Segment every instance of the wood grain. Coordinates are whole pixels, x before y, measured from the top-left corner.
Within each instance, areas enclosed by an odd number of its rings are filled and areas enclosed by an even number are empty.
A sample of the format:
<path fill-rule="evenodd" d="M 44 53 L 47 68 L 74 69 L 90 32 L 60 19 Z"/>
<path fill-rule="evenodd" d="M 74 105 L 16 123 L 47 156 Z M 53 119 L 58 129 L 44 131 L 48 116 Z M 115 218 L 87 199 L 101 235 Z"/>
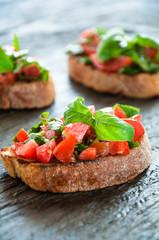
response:
<path fill-rule="evenodd" d="M 88 27 L 95 26 L 101 26 L 106 27 L 117 26 L 124 27 L 129 34 L 139 33 L 142 32 L 157 38 L 159 37 L 158 27 L 159 17 L 158 13 L 159 5 L 159 1 L 136 0 L 132 1 L 120 0 L 102 0 L 98 1 L 86 0 L 67 1 L 51 0 L 46 1 L 40 0 L 30 0 L 26 1 L 14 0 L 0 0 L 0 41 L 5 44 L 12 42 L 12 34 L 15 30 L 20 39 L 22 48 L 29 48 L 32 55 L 39 56 L 51 69 L 55 83 L 56 93 L 56 98 L 54 104 L 50 107 L 39 110 L 33 110 L 17 111 L 13 110 L 0 112 L 0 147 L 2 148 L 10 145 L 12 137 L 17 133 L 18 129 L 24 127 L 27 129 L 38 121 L 37 119 L 42 111 L 50 111 L 51 116 L 60 117 L 68 103 L 77 95 L 85 98 L 88 105 L 95 104 L 98 109 L 118 103 L 124 103 L 140 107 L 143 115 L 143 123 L 148 134 L 153 152 L 151 165 L 149 169 L 129 183 L 105 189 L 82 193 L 62 194 L 41 193 L 33 191 L 24 185 L 21 181 L 10 178 L 0 162 L 0 240 L 9 240 L 14 239 L 18 240 L 55 239 L 59 240 L 92 239 L 96 239 L 100 240 L 104 239 L 117 240 L 121 239 L 138 240 L 159 240 L 159 234 L 159 156 L 159 98 L 155 98 L 148 100 L 135 100 L 110 96 L 112 95 L 97 93 L 89 89 L 84 89 L 82 86 L 72 82 L 68 77 L 67 70 L 67 58 L 64 54 L 64 50 L 66 45 L 76 40 L 80 32 Z"/>

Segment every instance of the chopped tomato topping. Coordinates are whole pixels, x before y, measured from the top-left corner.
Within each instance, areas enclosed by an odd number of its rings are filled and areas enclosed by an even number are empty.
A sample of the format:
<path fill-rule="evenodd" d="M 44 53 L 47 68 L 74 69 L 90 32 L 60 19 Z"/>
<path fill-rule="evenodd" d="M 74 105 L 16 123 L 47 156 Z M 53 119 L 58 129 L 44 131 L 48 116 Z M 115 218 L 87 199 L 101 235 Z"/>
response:
<path fill-rule="evenodd" d="M 61 117 L 60 120 L 64 123 L 65 122 L 64 117 Z"/>
<path fill-rule="evenodd" d="M 125 113 L 120 107 L 116 105 L 114 109 L 115 115 L 116 116 L 119 118 L 127 118 L 126 114 Z"/>
<path fill-rule="evenodd" d="M 35 78 L 39 77 L 41 74 L 41 73 L 37 65 L 36 64 L 32 64 L 23 68 L 23 71 L 26 77 L 30 77 Z"/>
<path fill-rule="evenodd" d="M 46 163 L 50 161 L 52 159 L 53 155 L 54 148 L 56 147 L 56 143 L 54 139 L 53 140 L 38 147 L 36 150 L 37 159 L 41 162 Z"/>
<path fill-rule="evenodd" d="M 133 126 L 135 132 L 133 141 L 136 142 L 137 141 L 139 137 L 143 135 L 145 131 L 144 128 L 140 122 L 132 119 L 123 119 L 124 121 Z"/>
<path fill-rule="evenodd" d="M 15 151 L 17 155 L 22 156 L 20 157 L 25 157 L 30 159 L 34 159 L 32 160 L 36 159 L 36 150 L 39 146 L 32 138 L 31 140 L 24 144 L 19 148 Z"/>
<path fill-rule="evenodd" d="M 14 83 L 16 80 L 16 74 L 12 72 L 7 72 L 9 73 L 6 73 L 2 75 L 0 75 L 0 83 Z"/>
<path fill-rule="evenodd" d="M 79 40 L 83 49 L 83 51 L 87 54 L 91 54 L 96 52 L 96 49 L 99 43 L 100 43 L 100 39 L 98 34 L 95 33 L 93 29 L 88 29 L 86 30 L 80 35 Z"/>
<path fill-rule="evenodd" d="M 96 154 L 97 152 L 96 148 L 92 147 L 90 147 L 86 149 L 82 152 L 81 152 L 79 156 L 79 160 L 94 160 L 96 158 Z"/>
<path fill-rule="evenodd" d="M 11 147 L 11 148 L 16 154 L 16 151 L 24 144 L 20 142 L 14 142 L 14 143 Z"/>
<path fill-rule="evenodd" d="M 91 147 L 96 148 L 96 155 L 99 156 L 107 156 L 105 155 L 109 154 L 109 143 L 107 142 L 103 143 L 98 142 L 94 143 L 93 143 L 88 146 Z"/>
<path fill-rule="evenodd" d="M 65 138 L 65 137 L 61 135 L 60 137 L 55 140 L 56 142 L 56 144 L 58 144 L 67 138 Z"/>
<path fill-rule="evenodd" d="M 131 119 L 133 119 L 140 122 L 140 121 L 142 117 L 142 115 L 140 114 L 138 114 L 131 117 Z"/>
<path fill-rule="evenodd" d="M 157 48 L 151 47 L 144 47 L 144 55 L 150 58 L 150 59 L 154 59 L 157 53 Z"/>
<path fill-rule="evenodd" d="M 67 125 L 66 126 L 63 131 L 62 134 L 67 138 L 71 136 L 75 136 L 75 137 L 78 143 L 79 142 L 84 138 L 84 137 L 86 133 L 90 127 L 91 126 L 86 125 L 88 124 L 80 123 L 71 123 Z"/>
<path fill-rule="evenodd" d="M 132 65 L 132 61 L 133 62 L 131 58 L 126 56 L 119 56 L 103 62 L 99 61 L 97 54 L 95 53 L 96 54 L 91 54 L 90 57 L 95 67 L 99 69 L 99 70 L 111 72 L 116 72 L 125 66 L 129 66 Z"/>
<path fill-rule="evenodd" d="M 96 114 L 95 107 L 94 105 L 90 105 L 92 106 L 88 106 L 88 107 L 90 111 L 93 115 L 94 116 Z"/>
<path fill-rule="evenodd" d="M 19 142 L 23 142 L 29 138 L 27 137 L 29 137 L 27 132 L 23 129 L 21 129 L 17 134 L 17 136 L 16 136 Z"/>
<path fill-rule="evenodd" d="M 46 125 L 43 125 L 39 128 L 42 128 L 40 129 L 46 132 L 42 135 L 49 140 L 50 139 L 54 137 L 54 136 L 58 136 L 58 133 L 56 131 L 52 130 L 46 128 L 46 126 L 50 125 L 48 124 L 44 124 Z"/>
<path fill-rule="evenodd" d="M 54 152 L 54 156 L 60 161 L 64 163 L 68 163 L 72 161 L 71 158 L 72 157 L 75 146 L 76 140 L 75 136 L 71 136 L 61 142 L 55 147 Z"/>
<path fill-rule="evenodd" d="M 127 141 L 119 142 L 121 141 L 110 141 L 109 144 L 109 153 L 112 155 L 120 154 L 123 155 L 128 155 L 130 151 L 129 150 L 129 146 Z"/>

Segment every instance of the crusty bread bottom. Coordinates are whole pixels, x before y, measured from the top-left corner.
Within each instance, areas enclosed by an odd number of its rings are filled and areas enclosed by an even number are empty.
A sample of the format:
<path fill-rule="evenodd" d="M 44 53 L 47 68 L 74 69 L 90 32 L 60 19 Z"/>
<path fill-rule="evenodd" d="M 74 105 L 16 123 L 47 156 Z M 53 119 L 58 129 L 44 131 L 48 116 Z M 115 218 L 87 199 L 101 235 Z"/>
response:
<path fill-rule="evenodd" d="M 55 97 L 55 93 L 54 84 L 50 75 L 49 77 L 49 81 L 47 82 L 42 81 L 24 82 L 16 82 L 13 84 L 0 84 L 0 109 L 23 109 L 28 108 L 26 109 L 37 108 L 41 108 L 50 105 L 53 101 Z"/>
<path fill-rule="evenodd" d="M 76 163 L 65 164 L 61 163 L 46 163 L 48 164 L 41 163 L 24 158 L 19 157 L 10 150 L 10 148 L 6 148 L 2 149 L 0 154 L 5 168 L 10 176 L 14 178 L 19 177 L 27 185 L 36 190 L 39 191 L 64 192 L 87 191 L 102 188 L 109 186 L 116 185 L 126 182 L 131 179 L 135 177 L 146 169 L 150 165 L 151 157 L 151 150 L 146 134 L 142 136 L 139 142 L 141 148 L 134 148 L 130 150 L 130 154 L 126 156 L 119 156 L 121 155 L 101 157 L 95 160 L 91 161 L 83 161 Z"/>
<path fill-rule="evenodd" d="M 74 55 L 70 55 L 68 61 L 68 69 L 70 77 L 75 81 L 83 84 L 84 86 L 89 87 L 97 91 L 101 92 L 105 92 L 113 94 L 121 94 L 121 95 L 133 98 L 149 98 L 155 96 L 159 96 L 159 73 L 151 74 L 147 73 L 143 73 L 137 74 L 133 76 L 127 75 L 126 74 L 110 73 L 102 71 L 96 69 L 90 65 L 86 65 L 82 63 L 79 61 L 79 57 Z"/>

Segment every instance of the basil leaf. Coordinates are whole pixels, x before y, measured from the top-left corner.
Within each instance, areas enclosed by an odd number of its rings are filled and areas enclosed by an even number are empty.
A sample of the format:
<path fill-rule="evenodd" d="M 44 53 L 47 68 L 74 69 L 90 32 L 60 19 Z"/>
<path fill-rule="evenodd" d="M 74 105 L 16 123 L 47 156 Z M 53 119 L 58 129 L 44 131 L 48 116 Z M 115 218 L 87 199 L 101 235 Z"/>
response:
<path fill-rule="evenodd" d="M 109 29 L 106 33 L 106 34 L 102 36 L 102 40 L 97 49 L 97 51 L 98 57 L 100 61 L 105 61 L 110 59 L 116 56 L 118 56 L 122 54 L 123 48 L 122 50 L 122 45 L 127 45 L 125 38 L 124 33 L 122 29 Z"/>
<path fill-rule="evenodd" d="M 143 72 L 141 68 L 136 64 L 135 66 L 134 64 L 131 66 L 127 66 L 123 67 L 120 71 L 119 69 L 119 73 L 128 74 L 129 75 L 133 75 Z"/>
<path fill-rule="evenodd" d="M 70 123 L 77 122 L 83 123 L 87 124 L 91 126 L 92 124 L 92 116 L 93 116 L 89 109 L 85 106 L 83 105 L 84 101 L 84 99 L 80 97 L 78 97 L 70 103 L 67 108 L 65 112 L 64 113 L 64 117 L 65 123 L 66 125 Z"/>
<path fill-rule="evenodd" d="M 154 40 L 147 37 L 144 37 L 140 35 L 136 35 L 132 40 L 133 41 L 129 41 L 129 46 L 132 45 L 136 44 L 142 47 L 154 47 L 158 49 L 159 49 L 159 44 Z"/>
<path fill-rule="evenodd" d="M 34 133 L 38 133 L 40 130 L 41 122 L 32 127 L 28 130 L 28 134 Z"/>
<path fill-rule="evenodd" d="M 78 55 L 83 53 L 83 49 L 80 44 L 81 43 L 75 43 L 68 45 L 66 48 L 65 54 L 66 53 L 67 54 L 71 54 Z"/>
<path fill-rule="evenodd" d="M 50 141 L 43 136 L 44 132 L 45 131 L 42 131 L 38 133 L 33 133 L 29 134 L 29 138 L 23 143 L 26 143 L 32 139 L 35 140 L 38 145 L 41 145 Z"/>
<path fill-rule="evenodd" d="M 12 139 L 13 142 L 19 142 L 16 136 L 15 135 Z"/>
<path fill-rule="evenodd" d="M 76 143 L 75 148 L 76 151 L 77 149 L 78 153 L 80 153 L 86 149 L 88 148 L 88 146 L 81 143 Z"/>
<path fill-rule="evenodd" d="M 131 141 L 132 142 L 128 142 L 129 148 L 131 149 L 132 148 L 136 148 L 140 147 L 140 146 L 138 141 L 135 142 Z"/>
<path fill-rule="evenodd" d="M 99 138 L 100 140 L 115 141 L 132 141 L 134 137 L 134 128 L 129 124 L 118 118 L 117 117 L 105 112 L 105 113 L 101 111 L 97 111 L 95 116 L 94 117 L 95 119 L 93 123 L 93 127 L 95 130 L 98 139 Z"/>
<path fill-rule="evenodd" d="M 91 57 L 80 57 L 80 62 L 84 64 L 91 64 L 92 62 L 90 58 Z"/>
<path fill-rule="evenodd" d="M 127 105 L 115 104 L 113 107 L 114 110 L 115 106 L 117 106 L 121 108 L 125 113 L 127 117 L 128 118 L 129 118 L 140 113 L 140 109 L 132 106 Z"/>
<path fill-rule="evenodd" d="M 43 112 L 41 115 L 41 120 L 45 120 L 49 115 L 49 112 Z"/>
<path fill-rule="evenodd" d="M 18 38 L 16 34 L 14 32 L 13 44 L 14 48 L 18 51 L 20 50 L 20 47 Z"/>
<path fill-rule="evenodd" d="M 1 45 L 0 48 L 0 73 L 3 73 L 13 71 L 14 66 L 12 61 L 11 60 L 9 56 L 7 56 L 4 50 L 5 49 L 2 49 Z"/>
<path fill-rule="evenodd" d="M 96 27 L 94 30 L 95 34 L 96 33 L 100 36 L 101 36 L 105 34 L 106 34 L 107 31 L 104 29 L 100 27 Z"/>
<path fill-rule="evenodd" d="M 62 126 L 62 125 L 59 121 L 55 122 L 57 121 L 52 121 L 48 123 L 50 124 L 46 126 L 47 129 L 56 131 L 59 135 L 60 134 L 64 128 L 64 126 Z"/>

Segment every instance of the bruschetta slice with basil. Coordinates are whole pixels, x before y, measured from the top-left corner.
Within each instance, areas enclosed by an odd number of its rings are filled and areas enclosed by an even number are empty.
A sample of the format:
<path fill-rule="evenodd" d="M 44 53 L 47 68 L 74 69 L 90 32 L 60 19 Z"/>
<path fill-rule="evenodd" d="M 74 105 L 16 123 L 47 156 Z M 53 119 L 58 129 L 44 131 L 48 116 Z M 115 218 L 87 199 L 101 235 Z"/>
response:
<path fill-rule="evenodd" d="M 33 58 L 28 56 L 28 50 L 20 50 L 19 46 L 19 42 L 17 37 L 15 34 L 13 44 L 14 45 L 0 46 L 0 109 L 22 109 L 29 108 L 27 109 L 36 108 L 41 108 L 50 105 L 53 101 L 55 97 L 55 93 L 54 86 L 50 71 L 46 68 L 39 62 L 37 58 Z"/>
<path fill-rule="evenodd" d="M 101 28 L 95 28 L 91 29 L 88 29 L 81 33 L 77 43 L 68 46 L 67 51 L 69 55 L 68 62 L 68 69 L 70 77 L 75 81 L 81 83 L 85 86 L 100 92 L 105 92 L 113 94 L 118 94 L 133 98 L 149 98 L 155 96 L 159 96 L 159 45 L 155 40 L 141 35 L 137 35 L 131 38 L 125 35 L 124 31 L 121 29 L 110 29 L 106 30 Z"/>
<path fill-rule="evenodd" d="M 27 131 L 21 128 L 13 140 L 13 145 L 9 148 L 5 148 L 1 150 L 0 154 L 4 167 L 12 178 L 20 178 L 25 184 L 38 191 L 64 192 L 87 191 L 106 187 L 123 183 L 135 177 L 146 169 L 150 165 L 151 157 L 151 150 L 148 139 L 141 121 L 141 115 L 138 108 L 117 104 L 113 107 L 106 108 L 96 111 L 94 106 L 85 107 L 83 98 L 79 97 L 70 103 L 64 113 L 64 116 L 60 119 L 54 118 L 48 119 L 49 112 L 44 112 L 39 123 L 32 127 Z"/>

